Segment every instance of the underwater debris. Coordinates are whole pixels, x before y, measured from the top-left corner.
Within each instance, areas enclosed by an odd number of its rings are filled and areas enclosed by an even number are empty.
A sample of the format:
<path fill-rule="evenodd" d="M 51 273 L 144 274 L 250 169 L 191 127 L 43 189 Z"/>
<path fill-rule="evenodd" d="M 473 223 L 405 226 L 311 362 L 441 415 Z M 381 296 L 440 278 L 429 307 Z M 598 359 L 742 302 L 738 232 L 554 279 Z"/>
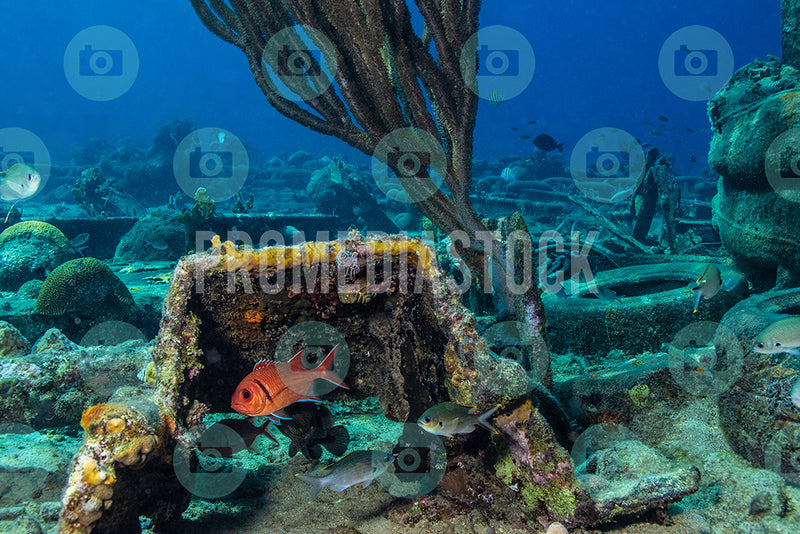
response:
<path fill-rule="evenodd" d="M 122 532 L 135 532 L 140 530 L 137 511 L 158 510 L 161 499 L 174 499 L 176 495 L 186 495 L 174 475 L 171 480 L 164 478 L 159 484 L 145 473 L 138 477 L 119 476 L 118 470 L 140 467 L 149 460 L 151 464 L 158 463 L 165 472 L 171 470 L 168 458 L 163 455 L 168 436 L 169 422 L 162 418 L 157 407 L 150 401 L 141 397 L 127 396 L 122 403 L 112 401 L 94 406 L 85 411 L 80 422 L 85 432 L 83 444 L 73 459 L 69 478 L 61 499 L 62 508 L 59 523 L 59 533 L 86 533 L 92 530 Z M 141 508 L 112 506 L 124 496 L 138 501 Z"/>
<path fill-rule="evenodd" d="M 609 521 L 624 515 L 637 514 L 650 510 L 662 508 L 696 492 L 700 486 L 700 471 L 694 466 L 682 467 L 674 465 L 658 451 L 636 440 L 626 440 L 597 452 L 575 469 L 579 480 L 594 479 L 586 484 L 604 521 Z"/>
<path fill-rule="evenodd" d="M 800 251 L 795 245 L 800 239 L 800 213 L 797 209 L 800 192 L 796 187 L 797 173 L 792 169 L 796 158 L 789 154 L 789 147 L 797 146 L 794 134 L 800 124 L 800 114 L 795 112 L 800 104 L 800 72 L 773 57 L 766 60 L 757 59 L 735 72 L 728 82 L 708 103 L 708 113 L 713 133 L 708 156 L 709 167 L 720 175 L 717 193 L 712 200 L 713 210 L 712 225 L 718 231 L 723 244 L 758 288 L 766 290 L 773 286 L 780 288 L 796 285 L 800 279 Z M 786 133 L 776 137 L 776 132 Z"/>
<path fill-rule="evenodd" d="M 308 325 L 312 321 L 328 323 L 345 339 L 352 357 L 346 379 L 350 391 L 337 389 L 335 395 L 378 396 L 384 414 L 395 420 L 405 420 L 429 406 L 448 400 L 466 405 L 476 405 L 485 410 L 500 403 L 501 397 L 486 387 L 486 377 L 520 367 L 513 359 L 492 357 L 484 340 L 475 333 L 475 317 L 462 306 L 458 293 L 435 264 L 433 250 L 423 241 L 396 236 L 365 238 L 354 232 L 346 240 L 259 249 L 237 248 L 232 243 L 218 241 L 213 250 L 185 257 L 177 264 L 164 306 L 164 315 L 152 356 L 159 371 L 148 401 L 158 407 L 170 438 L 163 441 L 165 456 L 177 451 L 189 464 L 196 448 L 187 444 L 187 436 L 196 434 L 207 412 L 226 411 L 238 381 L 263 355 L 273 353 L 288 324 Z M 159 498 L 138 500 L 115 490 L 113 502 L 100 519 L 105 529 L 115 528 L 120 518 L 169 512 L 172 518 L 186 508 L 188 491 L 164 483 L 169 492 L 159 490 Z M 376 292 L 367 303 L 340 303 L 340 278 L 346 285 L 366 279 L 368 273 L 377 277 L 375 284 L 365 285 L 362 290 Z M 357 251 L 366 263 L 352 282 L 335 269 L 335 256 L 343 249 Z M 560 450 L 541 415 L 534 409 L 525 420 L 537 422 L 532 431 L 538 451 Z M 175 470 L 163 471 L 161 457 L 148 457 L 132 479 L 155 483 Z M 573 489 L 533 494 L 549 517 L 549 505 L 568 514 L 570 509 L 550 502 L 550 498 L 559 498 Z M 65 505 L 65 516 L 91 497 L 87 492 L 68 489 L 65 495 L 75 496 L 75 504 Z M 107 454 L 107 446 L 87 436 L 82 452 L 91 449 L 94 454 Z M 525 451 L 531 442 L 507 436 L 515 451 Z M 281 279 L 276 292 L 247 291 L 262 284 L 274 285 Z M 571 464 L 560 465 L 558 477 L 566 477 Z M 262 315 L 256 324 L 246 318 L 248 311 Z M 82 473 L 80 462 L 76 462 L 70 481 Z M 122 465 L 117 465 L 116 480 L 123 480 Z"/>

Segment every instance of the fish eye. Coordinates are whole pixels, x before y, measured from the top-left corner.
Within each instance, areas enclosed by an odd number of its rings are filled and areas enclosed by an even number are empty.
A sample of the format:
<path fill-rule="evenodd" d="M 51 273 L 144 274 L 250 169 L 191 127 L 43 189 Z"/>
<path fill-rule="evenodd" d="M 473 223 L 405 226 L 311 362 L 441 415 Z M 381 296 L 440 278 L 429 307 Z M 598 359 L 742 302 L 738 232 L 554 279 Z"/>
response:
<path fill-rule="evenodd" d="M 778 347 L 782 346 L 781 345 L 781 343 L 779 342 L 775 342 L 775 346 Z"/>
<path fill-rule="evenodd" d="M 249 390 L 243 390 L 241 396 L 242 394 L 242 398 L 246 400 L 250 398 L 251 396 L 251 394 Z"/>
<path fill-rule="evenodd" d="M 756 347 L 759 348 L 764 348 L 764 343 L 762 342 L 760 342 L 756 344 Z"/>
<path fill-rule="evenodd" d="M 428 416 L 427 416 L 423 418 L 422 421 L 425 424 L 430 424 L 431 420 L 432 419 Z"/>

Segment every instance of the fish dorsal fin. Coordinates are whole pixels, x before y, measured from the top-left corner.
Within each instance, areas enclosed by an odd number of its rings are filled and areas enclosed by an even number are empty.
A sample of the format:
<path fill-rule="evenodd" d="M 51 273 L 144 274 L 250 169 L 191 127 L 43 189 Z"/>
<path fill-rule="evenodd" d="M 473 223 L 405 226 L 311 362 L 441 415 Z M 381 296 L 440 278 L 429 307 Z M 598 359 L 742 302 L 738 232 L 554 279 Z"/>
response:
<path fill-rule="evenodd" d="M 268 364 L 275 364 L 272 361 L 265 359 L 258 361 L 254 366 L 253 371 L 255 371 L 266 368 L 270 365 Z"/>
<path fill-rule="evenodd" d="M 305 348 L 303 348 L 294 355 L 292 357 L 289 361 L 291 371 L 307 371 L 308 369 L 303 365 L 302 360 L 302 356 L 305 352 Z"/>
<path fill-rule="evenodd" d="M 334 462 L 326 466 L 319 471 L 322 471 L 328 469 L 336 465 L 355 452 L 356 451 L 351 451 L 344 456 L 340 458 Z"/>
<path fill-rule="evenodd" d="M 311 370 L 304 365 L 302 361 L 302 355 L 304 354 L 305 348 L 296 353 L 289 361 L 291 371 L 303 372 Z M 338 343 L 331 350 L 322 361 L 318 363 L 316 368 L 320 370 L 329 370 L 333 368 L 333 363 L 334 357 L 339 345 Z"/>

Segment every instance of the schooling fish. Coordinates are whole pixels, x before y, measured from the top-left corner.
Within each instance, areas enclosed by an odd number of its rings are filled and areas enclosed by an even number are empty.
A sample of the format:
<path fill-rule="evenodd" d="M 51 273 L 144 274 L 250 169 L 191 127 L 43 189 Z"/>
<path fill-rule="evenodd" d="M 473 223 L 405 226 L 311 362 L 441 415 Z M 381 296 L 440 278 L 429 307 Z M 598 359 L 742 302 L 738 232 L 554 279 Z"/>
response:
<path fill-rule="evenodd" d="M 288 452 L 290 457 L 294 457 L 299 450 L 306 459 L 315 460 L 321 458 L 323 446 L 335 456 L 341 456 L 347 449 L 350 439 L 347 429 L 342 425 L 332 426 L 332 413 L 323 405 L 305 403 L 288 406 L 284 411 L 292 419 L 281 421 L 278 430 L 291 440 Z"/>
<path fill-rule="evenodd" d="M 289 418 L 280 410 L 296 402 L 321 400 L 313 393 L 313 382 L 317 379 L 323 379 L 345 389 L 349 389 L 333 371 L 333 362 L 338 345 L 336 345 L 316 368 L 308 369 L 301 363 L 304 349 L 295 354 L 288 362 L 261 361 L 256 364 L 252 372 L 245 377 L 237 387 L 232 397 L 231 406 L 235 411 L 248 416 L 270 416 L 274 414 L 273 418 Z"/>
<path fill-rule="evenodd" d="M 425 430 L 433 434 L 449 437 L 458 433 L 470 433 L 474 431 L 477 425 L 495 433 L 499 431 L 487 421 L 499 407 L 497 405 L 481 415 L 473 414 L 473 407 L 464 406 L 449 402 L 445 402 L 427 409 L 418 420 L 417 424 Z"/>
<path fill-rule="evenodd" d="M 350 453 L 336 462 L 319 471 L 324 472 L 324 476 L 296 475 L 300 479 L 312 484 L 312 501 L 324 487 L 329 487 L 332 491 L 341 492 L 356 484 L 362 484 L 362 489 L 368 487 L 374 479 L 386 472 L 395 459 L 393 455 L 381 451 L 369 450 L 358 450 Z"/>
<path fill-rule="evenodd" d="M 563 143 L 560 144 L 556 142 L 554 138 L 546 134 L 541 134 L 533 139 L 533 144 L 539 149 L 546 152 L 552 151 L 557 149 L 562 152 L 564 147 Z"/>
<path fill-rule="evenodd" d="M 16 201 L 28 198 L 34 195 L 37 191 L 41 182 L 41 177 L 39 173 L 29 165 L 22 163 L 16 163 L 4 172 L 0 172 L 0 199 L 8 201 Z"/>
<path fill-rule="evenodd" d="M 753 350 L 758 353 L 767 354 L 789 353 L 795 355 L 800 355 L 800 316 L 791 316 L 779 320 L 769 325 L 757 336 Z"/>

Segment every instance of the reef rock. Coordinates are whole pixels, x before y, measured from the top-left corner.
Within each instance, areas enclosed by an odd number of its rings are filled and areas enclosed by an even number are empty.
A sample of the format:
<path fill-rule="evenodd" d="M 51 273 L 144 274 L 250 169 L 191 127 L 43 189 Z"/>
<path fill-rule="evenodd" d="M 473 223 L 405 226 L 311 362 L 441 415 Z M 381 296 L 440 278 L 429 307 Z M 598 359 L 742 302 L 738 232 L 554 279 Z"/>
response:
<path fill-rule="evenodd" d="M 378 396 L 384 415 L 397 421 L 412 421 L 431 405 L 447 400 L 485 409 L 528 392 L 528 377 L 517 361 L 492 355 L 486 342 L 475 331 L 475 317 L 462 306 L 455 282 L 442 276 L 432 248 L 420 241 L 401 237 L 365 238 L 356 233 L 343 240 L 255 250 L 214 239 L 213 250 L 182 258 L 174 271 L 153 356 L 156 380 L 153 393 L 121 395 L 84 413 L 82 423 L 86 432 L 84 443 L 75 458 L 62 502 L 60 532 L 119 532 L 133 524 L 133 518 L 148 514 L 157 526 L 180 515 L 188 503 L 190 493 L 206 494 L 196 475 L 198 437 L 204 432 L 203 418 L 211 412 L 229 413 L 232 392 L 258 361 L 266 356 L 284 362 L 303 346 L 311 359 L 338 345 L 333 369 L 350 389 L 330 388 L 327 398 Z M 542 518 L 572 524 L 592 521 L 592 503 L 574 482 L 569 456 L 555 441 L 542 415 L 522 400 L 529 410 L 508 420 L 503 446 L 520 453 L 526 466 L 517 466 L 507 453 L 499 468 L 509 476 L 524 469 L 531 505 Z M 158 497 L 141 498 L 139 487 L 158 488 Z M 545 491 L 534 488 L 540 478 L 548 483 Z"/>
<path fill-rule="evenodd" d="M 176 211 L 164 208 L 159 208 L 149 213 L 136 222 L 129 232 L 124 235 L 117 246 L 114 259 L 114 263 L 126 263 L 135 261 L 176 260 L 185 252 L 184 226 L 175 219 Z"/>
<path fill-rule="evenodd" d="M 12 325 L 5 321 L 0 321 L 0 358 L 11 356 L 15 356 L 27 354 L 30 350 L 30 344 L 26 338 Z"/>
<path fill-rule="evenodd" d="M 576 469 L 579 478 L 590 478 L 587 484 L 601 514 L 606 519 L 611 519 L 622 515 L 639 513 L 656 508 L 665 508 L 669 503 L 677 501 L 699 489 L 700 473 L 695 466 L 681 467 L 675 466 L 659 452 L 635 440 L 626 440 L 608 448 L 598 451 Z"/>
<path fill-rule="evenodd" d="M 6 228 L 0 235 L 0 289 L 16 291 L 24 283 L 33 279 L 44 279 L 47 273 L 70 258 L 69 242 L 65 235 L 53 225 L 40 221 L 23 221 Z"/>
<path fill-rule="evenodd" d="M 798 379 L 797 372 L 780 364 L 788 354 L 771 355 L 757 353 L 752 350 L 757 336 L 763 329 L 787 314 L 796 314 L 800 306 L 800 289 L 795 288 L 765 293 L 748 298 L 734 307 L 725 315 L 717 332 L 718 366 L 737 369 L 738 379 L 719 396 L 720 425 L 733 449 L 755 466 L 777 472 L 792 484 L 800 484 L 800 468 L 796 461 L 800 451 L 800 410 L 792 401 L 792 388 Z"/>

